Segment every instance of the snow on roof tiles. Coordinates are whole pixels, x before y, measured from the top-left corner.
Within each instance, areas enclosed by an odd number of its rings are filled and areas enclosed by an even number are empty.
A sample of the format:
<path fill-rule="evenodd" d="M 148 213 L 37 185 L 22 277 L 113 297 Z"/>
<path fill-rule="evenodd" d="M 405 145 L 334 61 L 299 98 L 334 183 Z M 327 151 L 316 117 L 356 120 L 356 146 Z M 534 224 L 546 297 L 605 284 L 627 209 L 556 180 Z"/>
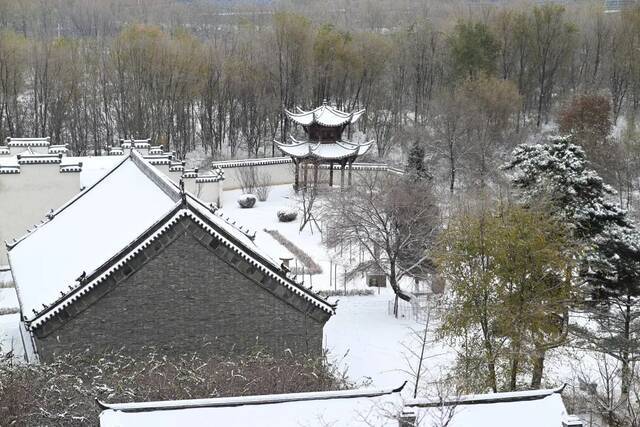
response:
<path fill-rule="evenodd" d="M 53 214 L 52 218 L 10 248 L 9 256 L 23 315 L 28 320 L 34 319 L 35 315 L 56 301 L 72 287 L 77 285 L 76 279 L 84 272 L 91 273 L 129 244 L 143 231 L 147 229 L 162 215 L 170 211 L 175 205 L 175 200 L 151 180 L 145 178 L 145 172 L 128 157 L 102 179 Z"/>
<path fill-rule="evenodd" d="M 363 115 L 365 110 L 360 110 L 355 112 L 349 113 L 339 110 L 324 103 L 323 105 L 314 109 L 309 111 L 305 111 L 298 108 L 299 112 L 295 113 L 285 110 L 286 115 L 293 121 L 303 126 L 307 126 L 313 123 L 316 123 L 324 126 L 335 127 L 344 125 L 354 123 Z"/>
<path fill-rule="evenodd" d="M 8 146 L 13 147 L 28 147 L 35 146 L 42 147 L 50 145 L 50 137 L 30 138 L 19 138 L 7 137 L 6 140 Z"/>
<path fill-rule="evenodd" d="M 373 141 L 362 144 L 353 143 L 348 141 L 338 141 L 334 143 L 327 143 L 303 141 L 299 141 L 290 135 L 293 144 L 286 144 L 275 141 L 276 144 L 282 152 L 292 157 L 301 158 L 313 157 L 323 159 L 333 159 L 337 160 L 349 157 L 363 155 L 369 150 L 373 143 Z"/>

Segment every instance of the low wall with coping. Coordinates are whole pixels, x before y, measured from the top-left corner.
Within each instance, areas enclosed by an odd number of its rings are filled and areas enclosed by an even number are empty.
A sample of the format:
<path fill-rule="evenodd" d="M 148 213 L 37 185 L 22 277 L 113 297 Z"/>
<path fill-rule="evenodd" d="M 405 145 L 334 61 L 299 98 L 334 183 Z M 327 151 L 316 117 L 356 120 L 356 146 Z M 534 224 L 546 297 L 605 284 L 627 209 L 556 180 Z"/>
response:
<path fill-rule="evenodd" d="M 291 159 L 287 157 L 278 157 L 274 158 L 263 158 L 212 162 L 213 169 L 221 169 L 224 173 L 223 190 L 235 190 L 241 188 L 241 178 L 243 171 L 249 168 L 255 168 L 257 173 L 270 176 L 271 185 L 282 185 L 289 184 L 293 185 L 295 176 L 295 167 Z M 395 168 L 386 164 L 370 163 L 353 163 L 352 168 L 352 180 L 355 182 L 360 174 L 364 172 L 384 172 L 400 174 L 404 173 L 401 169 Z M 318 182 L 322 184 L 328 184 L 330 175 L 329 165 L 320 165 L 318 173 Z M 340 179 L 341 169 L 339 165 L 333 165 L 334 172 L 333 181 L 334 186 L 340 186 Z M 307 172 L 309 183 L 313 180 L 313 171 L 310 167 Z M 347 178 L 348 172 L 345 168 L 345 186 L 347 183 Z"/>

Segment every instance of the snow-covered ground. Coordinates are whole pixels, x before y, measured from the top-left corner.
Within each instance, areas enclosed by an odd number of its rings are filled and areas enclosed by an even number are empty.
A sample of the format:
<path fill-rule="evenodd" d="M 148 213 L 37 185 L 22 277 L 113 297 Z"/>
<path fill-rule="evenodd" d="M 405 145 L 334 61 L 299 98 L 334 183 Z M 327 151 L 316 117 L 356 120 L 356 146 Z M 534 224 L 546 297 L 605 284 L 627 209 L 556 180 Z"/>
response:
<path fill-rule="evenodd" d="M 377 387 L 391 387 L 400 385 L 406 380 L 412 383 L 412 373 L 416 370 L 426 322 L 419 322 L 412 319 L 395 318 L 388 313 L 388 304 L 394 296 L 387 288 L 380 295 L 339 297 L 337 312 L 328 322 L 325 327 L 325 346 L 329 353 L 330 360 L 342 371 L 346 371 L 350 380 L 360 384 L 371 384 Z M 436 378 L 451 360 L 451 354 L 441 345 L 433 342 L 433 333 L 436 324 L 435 320 L 431 320 L 428 325 L 424 364 L 422 370 L 423 378 Z"/>
<path fill-rule="evenodd" d="M 345 290 L 362 289 L 367 287 L 364 277 L 345 283 L 344 278 L 344 264 L 351 265 L 358 262 L 359 250 L 355 247 L 344 247 L 342 256 L 329 253 L 323 244 L 321 235 L 315 225 L 308 224 L 303 230 L 299 232 L 301 212 L 296 220 L 288 223 L 278 222 L 277 211 L 282 208 L 297 208 L 298 204 L 291 185 L 272 186 L 267 201 L 263 202 L 257 201 L 253 208 L 246 209 L 239 206 L 237 200 L 242 194 L 241 190 L 224 191 L 222 213 L 239 224 L 257 232 L 255 243 L 266 250 L 276 260 L 282 257 L 294 258 L 291 262 L 291 267 L 302 266 L 286 248 L 272 238 L 265 230 L 277 230 L 290 241 L 303 250 L 322 268 L 322 274 L 311 275 L 304 275 L 304 285 L 311 285 L 315 291 L 322 290 Z M 402 285 L 413 288 L 413 282 L 408 278 Z M 330 277 L 330 273 L 333 269 L 337 281 Z"/>
<path fill-rule="evenodd" d="M 19 313 L 14 314 L 0 315 L 0 355 L 3 355 L 13 350 L 13 354 L 16 360 L 22 360 L 24 350 L 21 341 L 19 327 Z"/>

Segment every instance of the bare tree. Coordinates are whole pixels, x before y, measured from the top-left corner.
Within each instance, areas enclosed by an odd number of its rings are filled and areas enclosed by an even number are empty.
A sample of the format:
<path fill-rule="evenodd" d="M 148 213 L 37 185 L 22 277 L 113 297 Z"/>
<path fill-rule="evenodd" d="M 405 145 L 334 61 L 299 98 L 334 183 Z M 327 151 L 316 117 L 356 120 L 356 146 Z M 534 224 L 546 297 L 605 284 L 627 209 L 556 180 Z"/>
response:
<path fill-rule="evenodd" d="M 440 223 L 440 215 L 429 181 L 415 178 L 411 175 L 399 175 L 382 172 L 361 175 L 355 185 L 344 191 L 334 193 L 329 196 L 322 213 L 322 218 L 326 225 L 325 243 L 331 249 L 336 249 L 348 244 L 362 248 L 367 256 L 350 270 L 350 274 L 370 271 L 374 269 L 383 272 L 396 295 L 393 313 L 397 316 L 398 298 L 409 301 L 412 297 L 400 288 L 400 281 L 407 276 L 424 277 L 431 269 L 429 251 Z"/>

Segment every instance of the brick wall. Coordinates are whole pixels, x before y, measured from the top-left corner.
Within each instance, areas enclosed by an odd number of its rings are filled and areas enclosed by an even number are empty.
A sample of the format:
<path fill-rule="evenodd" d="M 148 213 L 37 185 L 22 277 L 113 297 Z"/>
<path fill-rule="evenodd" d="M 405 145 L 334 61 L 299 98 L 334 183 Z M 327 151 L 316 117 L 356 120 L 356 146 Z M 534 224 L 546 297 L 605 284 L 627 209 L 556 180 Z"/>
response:
<path fill-rule="evenodd" d="M 177 228 L 164 248 L 140 268 L 80 313 L 46 336 L 36 339 L 41 360 L 50 360 L 54 353 L 80 350 L 89 347 L 96 351 L 122 348 L 134 353 L 144 346 L 155 346 L 174 353 L 202 350 L 203 341 L 212 343 L 205 348 L 210 352 L 249 351 L 259 346 L 279 355 L 288 347 L 295 352 L 319 355 L 322 349 L 322 330 L 324 321 L 315 319 L 269 292 L 200 242 L 193 233 L 195 222 L 184 220 L 187 224 Z"/>

